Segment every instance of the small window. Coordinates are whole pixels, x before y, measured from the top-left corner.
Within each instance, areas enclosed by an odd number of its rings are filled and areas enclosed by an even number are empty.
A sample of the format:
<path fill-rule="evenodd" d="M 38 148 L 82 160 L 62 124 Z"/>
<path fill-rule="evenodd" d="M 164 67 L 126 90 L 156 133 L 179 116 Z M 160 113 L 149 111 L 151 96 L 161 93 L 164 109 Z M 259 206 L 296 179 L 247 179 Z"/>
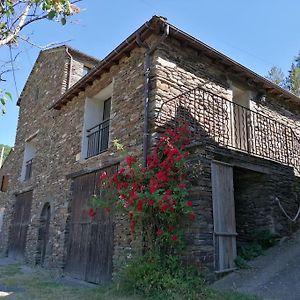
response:
<path fill-rule="evenodd" d="M 30 179 L 32 176 L 32 171 L 34 159 L 36 154 L 36 150 L 32 140 L 30 142 L 26 142 L 25 145 L 24 155 L 22 169 L 21 176 L 21 180 L 25 181 Z"/>
<path fill-rule="evenodd" d="M 7 192 L 8 189 L 9 177 L 8 175 L 4 175 L 3 177 L 2 175 L 1 186 L 1 192 Z"/>
<path fill-rule="evenodd" d="M 90 72 L 91 68 L 87 67 L 88 66 L 83 66 L 83 71 L 82 75 L 84 76 Z"/>

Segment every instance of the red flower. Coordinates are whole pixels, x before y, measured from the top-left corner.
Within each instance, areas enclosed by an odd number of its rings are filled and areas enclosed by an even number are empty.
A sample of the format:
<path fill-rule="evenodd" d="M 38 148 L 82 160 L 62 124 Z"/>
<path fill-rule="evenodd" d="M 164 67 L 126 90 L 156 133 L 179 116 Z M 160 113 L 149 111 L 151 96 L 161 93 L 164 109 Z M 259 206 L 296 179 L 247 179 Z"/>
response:
<path fill-rule="evenodd" d="M 173 206 L 171 206 L 169 210 L 171 211 L 169 212 L 174 212 L 174 210 L 175 210 Z"/>
<path fill-rule="evenodd" d="M 193 212 L 192 211 L 189 215 L 189 220 L 194 221 L 196 218 L 196 214 Z"/>
<path fill-rule="evenodd" d="M 165 194 L 164 193 L 162 197 L 164 201 L 169 201 L 171 197 L 170 195 Z"/>
<path fill-rule="evenodd" d="M 162 229 L 158 229 L 156 232 L 157 236 L 160 236 L 164 234 L 162 233 L 164 233 Z"/>
<path fill-rule="evenodd" d="M 150 193 L 152 193 L 156 192 L 157 188 L 158 190 L 158 185 L 159 185 L 157 180 L 154 178 L 153 177 L 150 181 L 149 188 Z"/>
<path fill-rule="evenodd" d="M 90 208 L 88 212 L 90 218 L 94 218 L 96 214 L 95 210 L 92 208 Z"/>
<path fill-rule="evenodd" d="M 99 177 L 99 179 L 100 181 L 105 180 L 108 176 L 107 172 L 105 170 Z"/>
<path fill-rule="evenodd" d="M 160 207 L 163 212 L 166 212 L 169 207 L 169 204 L 164 204 L 164 205 Z"/>
<path fill-rule="evenodd" d="M 128 167 L 131 168 L 132 164 L 133 163 L 137 162 L 137 159 L 133 156 L 127 156 L 126 160 L 127 162 Z"/>
<path fill-rule="evenodd" d="M 141 212 L 143 209 L 143 201 L 141 200 L 139 200 L 137 206 L 137 211 Z"/>
<path fill-rule="evenodd" d="M 172 235 L 171 238 L 173 241 L 177 241 L 178 238 L 177 235 Z"/>
<path fill-rule="evenodd" d="M 108 215 L 109 215 L 110 211 L 111 213 L 111 208 L 107 207 L 105 207 L 104 210 L 105 214 Z"/>
<path fill-rule="evenodd" d="M 151 207 L 154 203 L 154 201 L 153 200 L 149 200 L 148 203 Z"/>
<path fill-rule="evenodd" d="M 130 195 L 133 201 L 134 200 L 137 198 L 137 192 L 135 191 L 130 191 Z"/>
<path fill-rule="evenodd" d="M 131 220 L 130 225 L 131 233 L 134 233 L 135 225 L 136 225 L 136 221 L 135 220 Z"/>
<path fill-rule="evenodd" d="M 174 231 L 174 226 L 170 225 L 167 225 L 167 227 L 170 232 Z"/>
<path fill-rule="evenodd" d="M 160 171 L 156 174 L 156 176 L 159 181 L 163 181 L 167 182 L 169 180 L 167 174 L 165 172 L 161 171 Z"/>
<path fill-rule="evenodd" d="M 118 172 L 119 175 L 123 174 L 125 172 L 125 168 L 121 168 Z"/>
<path fill-rule="evenodd" d="M 168 195 L 172 195 L 172 191 L 169 189 L 165 191 L 165 194 Z"/>
<path fill-rule="evenodd" d="M 180 183 L 179 186 L 180 189 L 184 189 L 186 187 L 184 183 Z"/>
<path fill-rule="evenodd" d="M 187 201 L 186 204 L 186 206 L 190 207 L 194 206 L 193 205 L 192 201 Z"/>

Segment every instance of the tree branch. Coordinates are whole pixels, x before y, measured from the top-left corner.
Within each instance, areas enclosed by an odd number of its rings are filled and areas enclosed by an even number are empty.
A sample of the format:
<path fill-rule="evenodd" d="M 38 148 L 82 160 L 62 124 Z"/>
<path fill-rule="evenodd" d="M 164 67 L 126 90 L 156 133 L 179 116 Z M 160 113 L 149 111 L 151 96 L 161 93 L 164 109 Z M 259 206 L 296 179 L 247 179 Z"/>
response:
<path fill-rule="evenodd" d="M 24 26 L 26 19 L 27 16 L 29 12 L 32 5 L 30 2 L 26 7 L 23 13 L 21 18 L 20 19 L 19 23 L 16 27 L 13 32 L 12 32 L 5 38 L 0 40 L 0 47 L 9 43 L 17 36 L 20 31 Z"/>

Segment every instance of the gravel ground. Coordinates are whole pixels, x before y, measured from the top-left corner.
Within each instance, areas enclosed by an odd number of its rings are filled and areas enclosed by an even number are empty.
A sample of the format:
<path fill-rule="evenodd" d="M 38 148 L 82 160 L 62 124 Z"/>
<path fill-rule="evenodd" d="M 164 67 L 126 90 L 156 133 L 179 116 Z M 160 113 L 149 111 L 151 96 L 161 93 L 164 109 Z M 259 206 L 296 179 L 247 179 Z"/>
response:
<path fill-rule="evenodd" d="M 266 251 L 264 255 L 257 258 L 249 263 L 250 269 L 236 271 L 230 274 L 213 284 L 212 287 L 221 290 L 228 290 L 233 289 L 245 293 L 259 296 L 265 299 L 288 300 L 300 300 L 300 235 L 299 233 L 289 240 L 286 239 L 274 247 Z"/>

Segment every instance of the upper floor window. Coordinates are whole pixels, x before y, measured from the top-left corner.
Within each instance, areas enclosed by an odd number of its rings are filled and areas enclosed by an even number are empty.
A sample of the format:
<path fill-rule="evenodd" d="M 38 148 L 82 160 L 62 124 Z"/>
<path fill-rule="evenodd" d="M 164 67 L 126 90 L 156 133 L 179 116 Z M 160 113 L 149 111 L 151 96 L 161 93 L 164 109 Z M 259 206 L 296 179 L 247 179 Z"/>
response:
<path fill-rule="evenodd" d="M 34 159 L 36 154 L 36 150 L 34 144 L 31 142 L 26 142 L 25 145 L 24 155 L 22 168 L 21 175 L 21 180 L 25 181 L 30 179 L 32 176 L 32 170 Z"/>
<path fill-rule="evenodd" d="M 85 104 L 84 127 L 83 132 L 82 145 L 81 158 L 84 159 L 100 154 L 108 149 L 109 139 L 110 120 L 111 106 L 112 84 L 111 84 L 100 92 L 99 94 L 92 98 L 87 98 Z"/>

